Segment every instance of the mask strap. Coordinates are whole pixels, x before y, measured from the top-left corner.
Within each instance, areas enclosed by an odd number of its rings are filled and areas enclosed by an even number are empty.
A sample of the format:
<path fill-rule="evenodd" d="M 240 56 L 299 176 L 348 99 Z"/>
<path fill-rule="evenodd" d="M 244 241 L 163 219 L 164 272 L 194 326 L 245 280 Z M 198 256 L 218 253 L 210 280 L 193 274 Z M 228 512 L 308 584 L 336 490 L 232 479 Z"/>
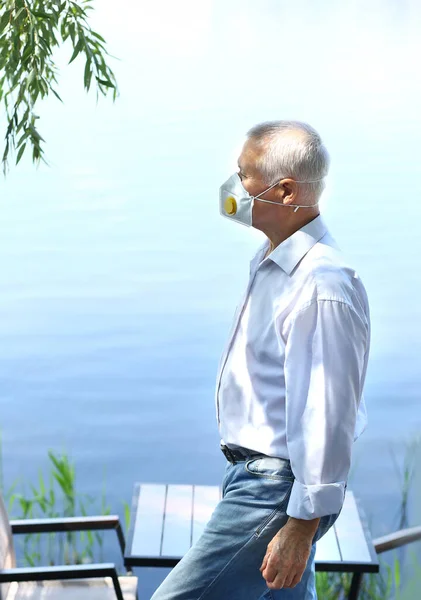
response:
<path fill-rule="evenodd" d="M 261 201 L 270 203 L 286 207 L 285 205 L 275 202 L 260 198 L 258 197 L 260 196 L 268 191 L 277 185 L 278 185 L 279 181 L 277 181 L 271 186 L 262 192 L 259 195 L 252 197 Z M 291 204 L 287 206 L 294 206 L 296 207 L 293 213 L 297 212 L 300 207 L 304 208 L 308 208 L 316 206 L 320 203 L 318 202 L 312 205 L 299 205 Z M 318 178 L 320 179 L 312 180 L 293 180 L 299 183 L 310 183 L 320 181 L 324 178 Z"/>
<path fill-rule="evenodd" d="M 277 185 L 278 185 L 279 182 L 278 181 L 276 182 L 271 186 L 262 192 L 258 195 L 253 198 L 259 199 L 259 195 L 260 196 L 268 191 Z"/>
<path fill-rule="evenodd" d="M 316 206 L 320 203 L 318 202 L 314 203 L 316 204 L 310 205 L 296 205 L 294 204 L 286 205 L 279 203 L 256 197 L 253 198 L 256 199 L 260 201 L 274 204 L 278 206 L 287 207 L 292 207 L 292 206 L 296 207 L 293 213 L 297 212 L 300 207 L 304 208 L 308 208 Z"/>
<path fill-rule="evenodd" d="M 293 180 L 297 183 L 310 183 L 320 181 L 324 178 L 319 178 L 315 180 Z M 278 184 L 280 180 L 276 182 L 268 188 L 255 197 L 256 198 L 258 199 L 263 193 L 265 193 L 277 185 L 278 185 Z"/>

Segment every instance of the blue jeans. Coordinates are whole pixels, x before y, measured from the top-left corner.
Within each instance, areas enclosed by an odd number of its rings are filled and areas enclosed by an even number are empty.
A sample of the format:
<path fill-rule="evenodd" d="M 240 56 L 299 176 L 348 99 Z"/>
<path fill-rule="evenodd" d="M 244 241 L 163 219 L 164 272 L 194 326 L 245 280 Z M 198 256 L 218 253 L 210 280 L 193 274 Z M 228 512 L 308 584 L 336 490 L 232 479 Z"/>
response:
<path fill-rule="evenodd" d="M 289 460 L 254 453 L 233 464 L 227 460 L 222 489 L 222 498 L 217 505 L 201 536 L 168 575 L 152 596 L 152 600 L 317 600 L 314 558 L 317 540 L 321 538 L 335 522 L 340 513 L 321 517 L 318 528 L 313 538 L 311 552 L 301 580 L 294 588 L 269 589 L 259 569 L 265 555 L 268 544 L 289 518 L 285 511 L 290 497 L 294 479 Z"/>

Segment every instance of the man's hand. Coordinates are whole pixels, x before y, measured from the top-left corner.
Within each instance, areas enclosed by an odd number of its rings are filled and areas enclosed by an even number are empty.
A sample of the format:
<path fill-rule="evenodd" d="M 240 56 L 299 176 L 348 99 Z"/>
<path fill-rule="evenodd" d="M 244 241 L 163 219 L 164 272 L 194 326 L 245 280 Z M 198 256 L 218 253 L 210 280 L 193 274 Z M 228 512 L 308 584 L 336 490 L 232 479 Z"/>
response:
<path fill-rule="evenodd" d="M 317 529 L 320 518 L 309 521 L 294 519 L 290 518 L 283 528 L 278 532 L 268 545 L 267 550 L 260 569 L 262 575 L 266 581 L 268 588 L 273 589 L 289 588 L 294 587 L 300 582 L 308 561 L 312 546 L 312 540 Z"/>

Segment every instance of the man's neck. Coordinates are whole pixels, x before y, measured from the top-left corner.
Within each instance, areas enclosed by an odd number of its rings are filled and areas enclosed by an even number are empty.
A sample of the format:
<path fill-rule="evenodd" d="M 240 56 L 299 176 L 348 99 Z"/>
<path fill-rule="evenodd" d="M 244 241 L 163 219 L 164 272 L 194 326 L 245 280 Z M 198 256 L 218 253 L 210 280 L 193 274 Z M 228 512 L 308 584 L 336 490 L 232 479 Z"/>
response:
<path fill-rule="evenodd" d="M 266 254 L 265 258 L 280 244 L 287 239 L 297 231 L 312 221 L 320 215 L 319 211 L 315 214 L 313 214 L 305 219 L 299 222 L 295 222 L 295 224 L 291 224 L 289 228 L 284 231 L 280 231 L 279 229 L 275 231 L 263 231 L 267 237 L 269 241 L 269 248 Z"/>

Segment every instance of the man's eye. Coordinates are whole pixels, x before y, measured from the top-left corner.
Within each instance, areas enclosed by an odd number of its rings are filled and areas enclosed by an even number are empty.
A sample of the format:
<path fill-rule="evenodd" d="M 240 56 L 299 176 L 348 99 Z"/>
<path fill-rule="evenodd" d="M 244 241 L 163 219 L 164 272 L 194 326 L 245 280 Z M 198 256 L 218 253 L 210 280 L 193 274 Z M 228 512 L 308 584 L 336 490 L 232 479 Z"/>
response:
<path fill-rule="evenodd" d="M 240 171 L 239 170 L 238 174 L 241 180 L 244 178 L 246 178 L 246 175 Z"/>

